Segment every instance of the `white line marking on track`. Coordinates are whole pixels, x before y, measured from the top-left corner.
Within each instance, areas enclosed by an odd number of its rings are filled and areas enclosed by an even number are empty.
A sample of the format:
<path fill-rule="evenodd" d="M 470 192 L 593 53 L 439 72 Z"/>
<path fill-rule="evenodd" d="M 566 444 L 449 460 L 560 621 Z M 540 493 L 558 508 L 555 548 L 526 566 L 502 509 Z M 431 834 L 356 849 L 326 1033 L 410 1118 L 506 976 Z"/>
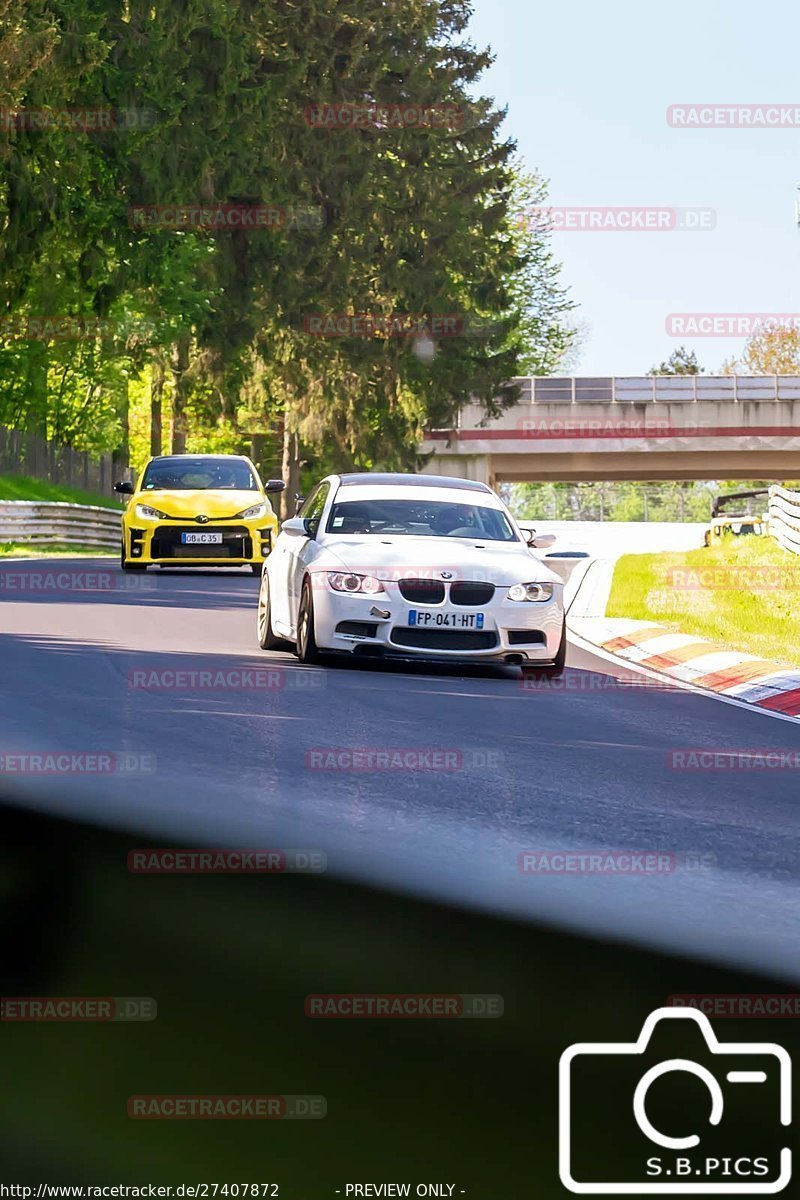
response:
<path fill-rule="evenodd" d="M 203 715 L 232 717 L 265 720 L 305 721 L 311 718 L 295 716 L 260 713 L 248 711 L 224 711 L 209 709 L 202 709 L 172 708 L 170 709 L 151 709 L 147 711 L 156 712 L 160 711 L 173 714 L 177 711 L 184 713 Z"/>

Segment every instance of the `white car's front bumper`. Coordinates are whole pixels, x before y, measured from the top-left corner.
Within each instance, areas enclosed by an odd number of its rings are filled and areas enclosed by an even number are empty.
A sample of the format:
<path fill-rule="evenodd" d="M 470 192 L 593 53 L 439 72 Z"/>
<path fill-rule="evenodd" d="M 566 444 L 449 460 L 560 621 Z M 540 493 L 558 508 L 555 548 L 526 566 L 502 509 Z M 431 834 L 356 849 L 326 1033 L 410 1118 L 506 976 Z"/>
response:
<path fill-rule="evenodd" d="M 542 602 L 516 602 L 507 599 L 508 587 L 496 587 L 492 600 L 482 605 L 453 604 L 447 597 L 443 603 L 428 603 L 404 598 L 397 582 L 383 581 L 383 593 L 368 595 L 335 592 L 330 588 L 325 573 L 321 572 L 313 577 L 316 644 L 322 649 L 364 654 L 391 654 L 406 657 L 508 661 L 553 662 L 558 651 L 564 623 L 563 584 L 554 584 L 552 600 Z M 483 617 L 481 628 L 453 629 L 435 625 L 437 615 L 447 613 L 471 615 Z M 411 612 L 433 614 L 425 627 L 411 624 Z"/>

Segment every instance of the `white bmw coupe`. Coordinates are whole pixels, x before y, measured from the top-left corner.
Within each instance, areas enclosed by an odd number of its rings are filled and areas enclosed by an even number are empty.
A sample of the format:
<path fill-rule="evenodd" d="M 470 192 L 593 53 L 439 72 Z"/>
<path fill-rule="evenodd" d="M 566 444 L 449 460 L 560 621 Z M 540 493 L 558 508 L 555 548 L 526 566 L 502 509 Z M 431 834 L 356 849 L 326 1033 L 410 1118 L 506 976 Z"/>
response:
<path fill-rule="evenodd" d="M 563 584 L 534 551 L 550 545 L 554 538 L 522 531 L 496 494 L 483 483 L 430 475 L 378 474 L 341 474 L 325 477 L 304 501 L 298 515 L 283 522 L 281 532 L 263 568 L 258 607 L 258 640 L 263 649 L 281 648 L 287 641 L 295 644 L 299 660 L 308 664 L 330 652 L 419 659 L 503 662 L 553 674 L 563 671 L 566 649 Z"/>

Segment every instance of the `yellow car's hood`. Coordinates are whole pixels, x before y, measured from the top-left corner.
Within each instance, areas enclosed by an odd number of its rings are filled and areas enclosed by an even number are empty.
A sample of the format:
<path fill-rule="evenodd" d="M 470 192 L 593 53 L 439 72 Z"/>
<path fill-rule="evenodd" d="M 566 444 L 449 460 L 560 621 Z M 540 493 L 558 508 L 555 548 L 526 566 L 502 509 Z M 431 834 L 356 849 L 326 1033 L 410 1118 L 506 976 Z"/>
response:
<path fill-rule="evenodd" d="M 195 490 L 145 489 L 136 496 L 135 502 L 149 505 L 172 517 L 180 519 L 193 519 L 202 514 L 212 519 L 221 519 L 234 517 L 239 513 L 257 504 L 265 502 L 265 498 L 260 492 L 252 490 L 218 489 L 201 489 Z M 272 509 L 266 500 L 268 514 Z"/>

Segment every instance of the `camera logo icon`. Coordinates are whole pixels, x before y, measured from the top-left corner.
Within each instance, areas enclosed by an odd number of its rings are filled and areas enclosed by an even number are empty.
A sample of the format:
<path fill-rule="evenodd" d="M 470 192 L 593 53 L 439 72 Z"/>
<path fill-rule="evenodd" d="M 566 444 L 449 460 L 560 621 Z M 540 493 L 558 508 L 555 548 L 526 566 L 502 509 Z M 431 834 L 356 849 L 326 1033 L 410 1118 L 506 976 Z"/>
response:
<path fill-rule="evenodd" d="M 792 1173 L 792 1152 L 783 1142 L 791 1119 L 791 1058 L 784 1048 L 774 1043 L 721 1043 L 704 1013 L 694 1009 L 659 1008 L 648 1016 L 637 1041 L 629 1043 L 577 1043 L 564 1050 L 559 1065 L 559 1168 L 562 1185 L 575 1194 L 670 1194 L 740 1195 L 774 1194 L 786 1188 Z M 673 1050 L 677 1041 L 693 1054 L 678 1058 Z"/>

